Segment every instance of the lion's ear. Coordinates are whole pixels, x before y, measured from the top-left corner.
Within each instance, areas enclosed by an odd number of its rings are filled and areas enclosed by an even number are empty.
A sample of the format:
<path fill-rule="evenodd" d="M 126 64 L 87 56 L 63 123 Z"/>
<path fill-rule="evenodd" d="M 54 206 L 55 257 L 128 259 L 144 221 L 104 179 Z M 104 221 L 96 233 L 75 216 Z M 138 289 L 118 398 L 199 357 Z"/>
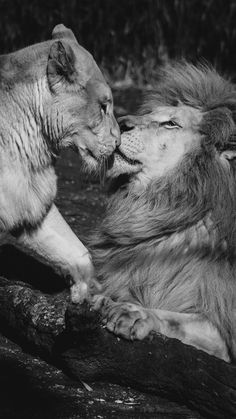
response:
<path fill-rule="evenodd" d="M 225 159 L 229 161 L 231 161 L 235 159 L 236 159 L 236 150 L 224 150 L 221 154 L 221 158 Z"/>
<path fill-rule="evenodd" d="M 75 79 L 77 74 L 75 66 L 75 55 L 72 48 L 68 43 L 60 41 L 55 41 L 52 45 L 50 49 L 48 60 L 47 69 L 47 73 L 49 85 L 51 90 L 56 90 L 57 84 L 62 84 L 66 82 L 72 83 Z"/>
<path fill-rule="evenodd" d="M 77 42 L 77 40 L 74 34 L 71 29 L 68 28 L 62 24 L 59 24 L 55 26 L 52 32 L 52 39 L 69 39 L 73 41 Z"/>

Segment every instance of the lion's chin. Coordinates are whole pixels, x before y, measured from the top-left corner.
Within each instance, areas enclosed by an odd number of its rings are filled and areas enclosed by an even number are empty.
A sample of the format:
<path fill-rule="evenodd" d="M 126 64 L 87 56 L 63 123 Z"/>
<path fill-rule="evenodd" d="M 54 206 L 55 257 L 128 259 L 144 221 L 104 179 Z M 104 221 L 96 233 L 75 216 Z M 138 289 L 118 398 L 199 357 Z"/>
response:
<path fill-rule="evenodd" d="M 142 164 L 140 161 L 131 159 L 123 153 L 120 149 L 116 149 L 115 153 L 113 153 L 112 158 L 112 160 L 108 167 L 107 173 L 107 177 L 110 178 L 115 178 L 123 174 L 131 175 L 140 172 L 142 169 Z"/>

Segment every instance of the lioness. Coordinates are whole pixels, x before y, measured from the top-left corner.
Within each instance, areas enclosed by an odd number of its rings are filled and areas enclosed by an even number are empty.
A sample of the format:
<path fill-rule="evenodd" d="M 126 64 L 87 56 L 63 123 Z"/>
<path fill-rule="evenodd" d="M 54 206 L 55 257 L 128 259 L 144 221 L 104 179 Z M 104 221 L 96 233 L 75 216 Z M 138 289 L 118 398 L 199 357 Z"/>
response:
<path fill-rule="evenodd" d="M 113 166 L 110 170 L 110 176 L 128 174 L 112 199 L 106 215 L 94 244 L 94 255 L 105 296 L 94 297 L 94 309 L 101 310 L 107 329 L 120 336 L 129 339 L 143 339 L 152 331 L 160 332 L 194 346 L 227 361 L 236 359 L 236 336 L 235 317 L 236 295 L 236 138 L 236 86 L 222 78 L 212 69 L 202 66 L 195 67 L 187 64 L 179 64 L 166 70 L 155 92 L 148 97 L 138 116 L 128 117 L 122 121 L 126 130 L 122 135 L 121 145 L 115 154 Z"/>
<path fill-rule="evenodd" d="M 71 30 L 62 25 L 54 27 L 51 41 L 41 43 L 7 55 L 0 56 L 0 92 L 1 96 L 0 109 L 0 225 L 1 243 L 10 243 L 31 254 L 43 262 L 53 267 L 56 271 L 69 279 L 72 285 L 72 301 L 81 301 L 88 293 L 88 284 L 93 278 L 93 268 L 89 254 L 86 248 L 78 239 L 64 220 L 53 203 L 57 189 L 57 181 L 54 166 L 55 161 L 61 149 L 70 146 L 80 153 L 88 168 L 94 169 L 98 168 L 100 160 L 110 155 L 119 141 L 119 129 L 113 114 L 113 105 L 111 91 L 91 55 L 79 45 Z"/>

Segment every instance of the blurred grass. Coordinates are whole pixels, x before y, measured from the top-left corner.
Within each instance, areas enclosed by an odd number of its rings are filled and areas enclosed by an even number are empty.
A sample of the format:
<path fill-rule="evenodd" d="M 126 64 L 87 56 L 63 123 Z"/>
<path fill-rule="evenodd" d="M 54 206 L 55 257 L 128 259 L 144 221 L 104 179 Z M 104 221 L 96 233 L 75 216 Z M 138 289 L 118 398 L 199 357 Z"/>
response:
<path fill-rule="evenodd" d="M 92 53 L 99 64 L 106 72 L 108 77 L 118 87 L 131 85 L 133 81 L 138 85 L 149 83 L 154 79 L 156 66 L 170 58 L 178 58 L 183 56 L 194 61 L 203 57 L 221 69 L 233 72 L 236 66 L 235 52 L 236 48 L 236 0 L 81 0 L 0 0 L 0 49 L 2 53 L 14 50 L 24 46 L 50 38 L 51 31 L 56 24 L 61 22 L 72 28 L 80 43 Z"/>

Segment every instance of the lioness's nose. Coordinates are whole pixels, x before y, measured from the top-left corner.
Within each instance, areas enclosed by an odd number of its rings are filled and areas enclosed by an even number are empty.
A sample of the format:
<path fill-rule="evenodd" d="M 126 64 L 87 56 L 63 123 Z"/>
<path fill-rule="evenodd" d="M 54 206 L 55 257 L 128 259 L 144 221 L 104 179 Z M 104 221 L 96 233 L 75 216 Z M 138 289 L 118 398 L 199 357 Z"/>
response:
<path fill-rule="evenodd" d="M 117 148 L 121 143 L 121 139 L 120 130 L 118 125 L 116 121 L 114 125 L 111 129 L 111 134 L 115 137 L 115 141 Z"/>
<path fill-rule="evenodd" d="M 121 143 L 121 138 L 120 131 L 119 131 L 115 141 L 117 147 L 119 147 Z"/>

